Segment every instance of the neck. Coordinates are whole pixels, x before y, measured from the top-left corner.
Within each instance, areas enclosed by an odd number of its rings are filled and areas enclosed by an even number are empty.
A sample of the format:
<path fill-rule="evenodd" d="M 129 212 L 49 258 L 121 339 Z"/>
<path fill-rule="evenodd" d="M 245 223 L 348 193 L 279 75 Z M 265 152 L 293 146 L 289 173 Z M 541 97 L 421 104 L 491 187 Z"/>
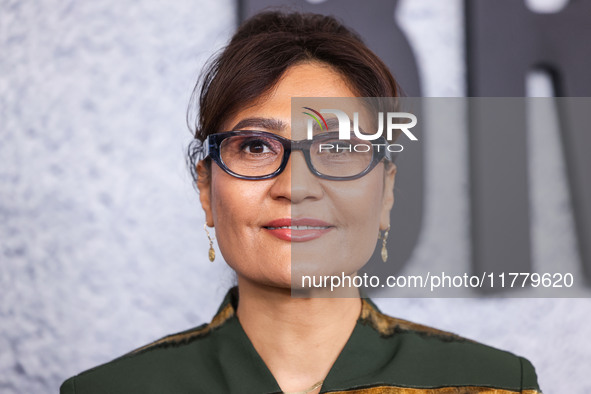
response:
<path fill-rule="evenodd" d="M 359 297 L 347 298 L 292 298 L 290 289 L 262 286 L 239 276 L 239 303 L 237 313 L 241 325 L 257 351 L 284 392 L 299 391 L 311 386 L 325 378 L 350 336 L 360 315 L 361 305 Z M 310 393 L 319 392 L 319 388 Z"/>

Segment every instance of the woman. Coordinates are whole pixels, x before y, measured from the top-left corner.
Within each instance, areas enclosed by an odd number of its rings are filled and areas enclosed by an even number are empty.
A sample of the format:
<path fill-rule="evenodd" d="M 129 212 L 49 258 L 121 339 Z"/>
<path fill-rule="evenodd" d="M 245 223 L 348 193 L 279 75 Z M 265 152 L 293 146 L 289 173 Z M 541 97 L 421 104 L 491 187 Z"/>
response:
<path fill-rule="evenodd" d="M 341 298 L 294 298 L 291 294 L 295 260 L 311 270 L 333 270 L 322 263 L 336 260 L 348 275 L 355 273 L 372 254 L 377 238 L 387 241 L 396 168 L 387 154 L 371 151 L 370 159 L 360 168 L 341 161 L 319 156 L 313 144 L 302 143 L 304 124 L 293 124 L 291 97 L 398 97 L 397 84 L 384 64 L 352 32 L 331 17 L 269 12 L 257 15 L 243 24 L 226 48 L 204 74 L 199 103 L 200 114 L 195 137 L 198 142 L 190 151 L 197 184 L 208 227 L 213 227 L 223 258 L 237 273 L 238 287 L 230 290 L 211 323 L 164 338 L 117 359 L 65 381 L 60 393 L 308 393 L 333 392 L 378 393 L 535 393 L 539 391 L 534 370 L 528 360 L 450 334 L 383 315 L 370 301 L 362 300 L 357 293 Z M 315 133 L 314 141 L 328 134 Z"/>

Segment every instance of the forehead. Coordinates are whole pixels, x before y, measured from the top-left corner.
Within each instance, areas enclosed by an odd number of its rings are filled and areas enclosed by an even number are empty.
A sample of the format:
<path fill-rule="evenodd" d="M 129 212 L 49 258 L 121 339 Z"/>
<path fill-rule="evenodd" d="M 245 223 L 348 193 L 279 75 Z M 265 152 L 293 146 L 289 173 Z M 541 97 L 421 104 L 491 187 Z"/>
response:
<path fill-rule="evenodd" d="M 254 102 L 247 104 L 223 122 L 223 131 L 234 129 L 242 121 L 250 118 L 271 119 L 284 124 L 289 125 L 291 121 L 291 97 L 352 97 L 356 96 L 345 77 L 329 65 L 317 62 L 309 62 L 296 65 L 288 68 L 277 84 L 265 95 Z"/>

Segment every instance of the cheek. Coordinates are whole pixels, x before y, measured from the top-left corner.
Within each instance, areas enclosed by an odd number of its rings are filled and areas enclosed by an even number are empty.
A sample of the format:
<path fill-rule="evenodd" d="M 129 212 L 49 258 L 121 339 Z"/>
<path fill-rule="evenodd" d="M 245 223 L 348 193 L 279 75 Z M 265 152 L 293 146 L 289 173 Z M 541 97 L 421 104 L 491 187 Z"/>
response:
<path fill-rule="evenodd" d="M 263 181 L 247 181 L 234 178 L 218 168 L 212 172 L 211 194 L 212 204 L 212 212 L 215 228 L 216 239 L 221 253 L 225 261 L 240 275 L 254 278 L 260 270 L 260 260 L 264 260 L 265 245 L 261 245 L 261 227 L 268 200 L 268 184 Z"/>
<path fill-rule="evenodd" d="M 339 234 L 333 239 L 334 243 L 326 246 L 330 251 L 327 255 L 327 259 L 338 256 L 335 260 L 339 261 L 339 265 L 334 268 L 335 272 L 353 273 L 365 265 L 375 250 L 379 231 L 383 193 L 383 171 L 373 171 L 364 177 L 354 181 L 333 184 L 328 195 L 332 201 L 335 215 L 339 229 Z M 334 269 L 330 266 L 327 271 Z"/>
<path fill-rule="evenodd" d="M 337 211 L 342 212 L 342 217 L 346 220 L 346 224 L 361 231 L 367 230 L 367 227 L 379 222 L 383 198 L 383 172 L 376 169 L 369 174 L 341 188 L 336 188 L 333 192 L 334 200 L 338 202 Z"/>
<path fill-rule="evenodd" d="M 227 232 L 238 229 L 230 224 L 234 222 L 239 222 L 244 225 L 256 218 L 256 215 L 262 201 L 264 193 L 258 183 L 241 180 L 227 174 L 216 166 L 212 171 L 211 195 L 212 203 L 212 212 L 217 230 L 223 232 Z M 230 227 L 226 227 L 229 223 Z"/>
<path fill-rule="evenodd" d="M 223 172 L 218 167 L 212 170 L 211 196 L 212 206 L 212 213 L 215 227 L 216 237 L 220 250 L 226 261 L 232 260 L 232 248 L 245 248 L 244 241 L 246 231 L 253 221 L 252 215 L 256 213 L 256 204 L 256 199 L 251 195 L 246 195 L 253 191 L 241 184 L 241 181 Z"/>
<path fill-rule="evenodd" d="M 352 214 L 351 219 L 355 227 L 353 233 L 355 240 L 362 249 L 366 250 L 368 260 L 371 255 L 375 247 L 381 216 L 383 181 L 382 176 L 369 175 L 364 180 L 364 184 L 359 186 L 359 192 L 351 202 L 351 210 Z"/>

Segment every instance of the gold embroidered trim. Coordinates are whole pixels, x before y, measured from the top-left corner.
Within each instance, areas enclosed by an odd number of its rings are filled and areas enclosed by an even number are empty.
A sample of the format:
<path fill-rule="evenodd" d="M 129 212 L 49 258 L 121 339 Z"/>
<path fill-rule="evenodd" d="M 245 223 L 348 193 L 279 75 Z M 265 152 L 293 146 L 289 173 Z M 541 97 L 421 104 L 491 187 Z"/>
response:
<path fill-rule="evenodd" d="M 377 387 L 339 391 L 331 391 L 330 394 L 471 394 L 475 393 L 482 394 L 513 394 L 517 393 L 526 394 L 541 394 L 541 392 L 534 390 L 526 390 L 518 391 L 474 386 L 456 387 L 448 387 L 429 389 L 406 388 L 389 386 L 379 386 Z"/>
<path fill-rule="evenodd" d="M 440 337 L 449 340 L 454 340 L 471 341 L 450 332 L 440 330 L 405 320 L 392 317 L 385 315 L 380 312 L 364 299 L 362 299 L 362 308 L 360 318 L 363 322 L 370 325 L 383 336 L 391 336 L 396 332 L 401 330 L 406 331 L 413 331 L 427 335 Z"/>
<path fill-rule="evenodd" d="M 466 340 L 464 338 L 449 332 L 439 330 L 426 326 L 388 316 L 381 313 L 368 302 L 362 298 L 362 306 L 360 318 L 364 323 L 369 324 L 383 336 L 390 336 L 398 330 L 415 331 L 420 333 L 452 339 Z M 220 326 L 236 313 L 231 303 L 228 303 L 220 312 L 216 314 L 210 323 L 204 327 L 185 332 L 180 333 L 167 336 L 130 352 L 129 354 L 136 354 L 151 348 L 163 345 L 175 345 L 205 335 L 214 329 Z"/>
<path fill-rule="evenodd" d="M 214 329 L 220 326 L 235 314 L 235 310 L 229 302 L 220 312 L 216 314 L 210 323 L 204 327 L 176 334 L 170 335 L 130 352 L 129 354 L 136 354 L 154 347 L 165 345 L 173 345 L 186 342 L 198 337 L 205 335 Z"/>

